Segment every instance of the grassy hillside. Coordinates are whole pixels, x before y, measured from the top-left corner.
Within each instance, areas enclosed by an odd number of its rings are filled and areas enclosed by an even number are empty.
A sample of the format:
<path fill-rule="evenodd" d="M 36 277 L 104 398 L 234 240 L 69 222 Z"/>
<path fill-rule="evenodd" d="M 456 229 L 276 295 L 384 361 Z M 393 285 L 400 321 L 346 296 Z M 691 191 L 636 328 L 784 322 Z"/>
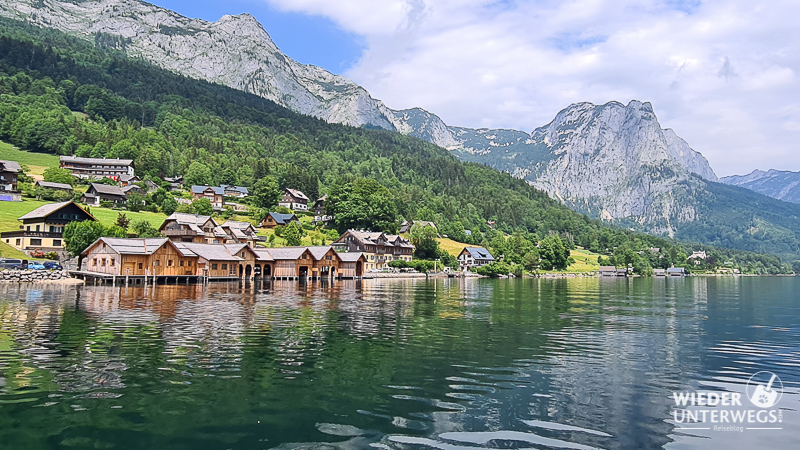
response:
<path fill-rule="evenodd" d="M 18 230 L 21 223 L 17 220 L 19 217 L 41 206 L 52 202 L 41 201 L 30 199 L 25 199 L 21 202 L 0 202 L 0 231 L 11 231 Z M 113 225 L 116 221 L 119 213 L 123 213 L 131 222 L 143 219 L 149 222 L 155 227 L 159 227 L 167 216 L 160 213 L 144 212 L 133 212 L 116 210 L 98 207 L 90 207 L 89 212 L 102 223 L 108 226 Z"/>
<path fill-rule="evenodd" d="M 45 153 L 38 153 L 21 150 L 6 142 L 0 141 L 0 160 L 8 160 L 15 161 L 27 168 L 26 174 L 32 176 L 36 179 L 41 179 L 42 175 L 47 168 L 59 166 L 59 160 L 57 156 Z"/>

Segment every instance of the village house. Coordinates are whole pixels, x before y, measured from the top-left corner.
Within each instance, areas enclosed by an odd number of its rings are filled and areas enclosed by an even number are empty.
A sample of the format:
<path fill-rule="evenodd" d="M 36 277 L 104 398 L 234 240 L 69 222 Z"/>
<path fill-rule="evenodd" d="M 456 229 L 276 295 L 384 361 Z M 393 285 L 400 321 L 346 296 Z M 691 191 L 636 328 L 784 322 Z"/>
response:
<path fill-rule="evenodd" d="M 120 175 L 118 180 L 123 188 L 129 185 L 140 182 L 141 180 L 139 177 L 131 174 L 122 174 L 124 175 Z"/>
<path fill-rule="evenodd" d="M 135 193 L 139 194 L 143 196 L 147 193 L 137 185 L 133 184 L 129 184 L 121 189 L 126 198 L 133 193 Z"/>
<path fill-rule="evenodd" d="M 278 205 L 296 211 L 308 211 L 308 197 L 300 191 L 298 190 L 286 188 L 284 194 L 283 198 L 279 201 Z"/>
<path fill-rule="evenodd" d="M 459 270 L 465 270 L 479 267 L 494 262 L 495 260 L 492 254 L 486 249 L 482 247 L 465 247 L 459 254 L 457 258 L 459 262 Z"/>
<path fill-rule="evenodd" d="M 171 185 L 169 191 L 173 191 L 182 190 L 184 182 L 183 176 L 179 176 L 173 177 L 164 177 L 163 180 Z"/>
<path fill-rule="evenodd" d="M 703 262 L 707 259 L 707 255 L 705 251 L 693 251 L 692 255 L 690 255 L 687 259 L 687 261 L 692 260 L 694 260 L 694 264 L 697 265 L 701 264 L 701 262 Z"/>
<path fill-rule="evenodd" d="M 40 180 L 35 183 L 35 186 L 55 191 L 61 191 L 72 195 L 73 191 L 73 187 L 71 185 L 64 183 L 59 183 L 43 181 Z"/>
<path fill-rule="evenodd" d="M 218 225 L 210 216 L 182 213 L 174 213 L 164 220 L 158 231 L 171 240 L 177 242 L 189 242 L 214 244 L 225 243 L 227 236 L 221 229 L 217 231 Z"/>
<path fill-rule="evenodd" d="M 622 277 L 627 276 L 627 272 L 628 272 L 627 268 L 617 268 L 614 266 L 600 266 L 598 272 L 599 276 L 604 277 Z"/>
<path fill-rule="evenodd" d="M 224 203 L 224 190 L 220 187 L 214 187 L 206 185 L 202 186 L 194 185 L 191 188 L 192 197 L 195 199 L 207 198 L 215 209 L 219 210 L 223 209 Z"/>
<path fill-rule="evenodd" d="M 257 242 L 265 240 L 263 236 L 258 236 L 256 228 L 250 222 L 228 221 L 218 227 L 223 230 L 228 237 L 228 241 L 231 242 L 248 244 L 253 247 L 255 247 Z"/>
<path fill-rule="evenodd" d="M 328 195 L 327 194 L 320 197 L 322 198 L 317 199 L 314 205 L 314 218 L 313 222 L 315 225 L 321 223 L 325 226 L 333 220 L 333 216 L 326 214 L 324 204 L 327 199 Z"/>
<path fill-rule="evenodd" d="M 71 156 L 60 156 L 60 167 L 71 171 L 74 176 L 84 179 L 100 179 L 106 177 L 119 181 L 122 175 L 134 176 L 134 165 L 133 160 L 125 159 L 87 158 Z"/>
<path fill-rule="evenodd" d="M 400 227 L 399 232 L 400 234 L 404 234 L 409 232 L 411 228 L 415 225 L 426 226 L 430 226 L 437 230 L 438 235 L 438 230 L 435 224 L 430 221 L 415 220 L 413 221 L 403 221 Z"/>
<path fill-rule="evenodd" d="M 101 201 L 105 201 L 110 202 L 117 206 L 123 206 L 127 199 L 125 194 L 120 187 L 98 183 L 91 183 L 89 189 L 85 192 L 81 198 L 81 202 L 87 205 L 94 206 L 100 206 Z"/>
<path fill-rule="evenodd" d="M 270 229 L 280 225 L 280 226 L 284 226 L 292 222 L 299 222 L 299 220 L 295 214 L 285 214 L 273 212 L 269 212 L 261 222 L 261 227 Z"/>
<path fill-rule="evenodd" d="M 410 262 L 412 258 L 414 247 L 408 240 L 398 235 L 388 235 L 384 233 L 353 230 L 348 230 L 333 244 L 338 250 L 346 252 L 358 252 L 363 253 L 366 259 L 366 270 L 382 269 L 391 261 L 400 260 Z"/>
<path fill-rule="evenodd" d="M 17 192 L 18 178 L 19 175 L 22 171 L 21 167 L 17 162 L 13 161 L 0 160 L 0 193 L 4 193 Z"/>
<path fill-rule="evenodd" d="M 224 196 L 242 198 L 248 197 L 249 193 L 248 188 L 244 187 L 228 185 L 223 184 L 219 186 L 222 190 Z"/>
<path fill-rule="evenodd" d="M 20 250 L 60 250 L 64 249 L 63 240 L 63 231 L 65 226 L 71 222 L 88 220 L 97 221 L 94 217 L 83 209 L 76 203 L 72 201 L 46 204 L 18 218 L 22 224 L 19 231 L 4 232 L 0 234 L 2 241 Z"/>

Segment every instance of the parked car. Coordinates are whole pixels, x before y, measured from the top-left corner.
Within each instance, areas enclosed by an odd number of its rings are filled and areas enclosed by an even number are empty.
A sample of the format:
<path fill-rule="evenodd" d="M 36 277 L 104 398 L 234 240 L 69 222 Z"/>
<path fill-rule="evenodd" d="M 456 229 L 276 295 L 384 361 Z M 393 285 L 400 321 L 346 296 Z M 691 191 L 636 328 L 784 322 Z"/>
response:
<path fill-rule="evenodd" d="M 8 258 L 0 259 L 0 269 L 19 269 L 23 267 L 23 260 L 19 259 Z"/>
<path fill-rule="evenodd" d="M 32 270 L 44 270 L 45 266 L 40 262 L 36 261 L 30 261 L 27 265 L 27 269 Z"/>
<path fill-rule="evenodd" d="M 50 270 L 62 270 L 63 268 L 60 264 L 54 261 L 47 261 L 43 263 L 44 268 Z"/>

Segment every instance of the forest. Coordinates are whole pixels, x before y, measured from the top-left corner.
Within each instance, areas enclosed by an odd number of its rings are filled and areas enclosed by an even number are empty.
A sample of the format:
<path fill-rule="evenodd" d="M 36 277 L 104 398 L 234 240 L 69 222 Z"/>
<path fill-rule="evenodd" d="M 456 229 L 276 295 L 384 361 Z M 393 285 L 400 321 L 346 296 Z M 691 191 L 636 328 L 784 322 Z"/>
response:
<path fill-rule="evenodd" d="M 299 115 L 262 98 L 225 87 L 176 75 L 106 47 L 63 34 L 4 19 L 0 20 L 0 138 L 26 150 L 53 154 L 134 159 L 137 175 L 158 178 L 181 175 L 212 185 L 231 184 L 251 187 L 268 175 L 277 179 L 281 187 L 300 189 L 312 200 L 357 177 L 375 180 L 390 191 L 398 220 L 432 220 L 455 235 L 469 229 L 473 236 L 493 235 L 491 228 L 535 242 L 555 234 L 568 246 L 580 246 L 611 256 L 618 252 L 618 263 L 657 265 L 685 263 L 685 254 L 711 247 L 633 232 L 575 213 L 521 180 L 479 164 L 461 162 L 447 151 L 432 144 L 394 132 L 349 127 Z M 712 250 L 719 262 L 752 273 L 786 273 L 793 269 L 775 256 L 717 247 Z M 643 254 L 657 247 L 662 255 L 654 262 Z"/>

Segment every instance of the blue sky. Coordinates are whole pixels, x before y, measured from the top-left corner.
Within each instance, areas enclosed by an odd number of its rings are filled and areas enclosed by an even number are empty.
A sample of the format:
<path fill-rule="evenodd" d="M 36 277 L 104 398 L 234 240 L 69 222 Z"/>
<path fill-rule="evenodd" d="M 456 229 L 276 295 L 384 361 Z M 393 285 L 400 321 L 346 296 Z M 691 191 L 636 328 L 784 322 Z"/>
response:
<path fill-rule="evenodd" d="M 317 65 L 335 73 L 341 74 L 349 69 L 357 60 L 363 49 L 359 43 L 360 39 L 356 34 L 344 31 L 329 19 L 318 15 L 281 11 L 271 7 L 266 2 L 233 0 L 222 1 L 152 0 L 150 2 L 162 7 L 175 11 L 184 16 L 214 22 L 226 14 L 233 15 L 246 12 L 254 16 L 264 27 L 281 51 L 301 63 Z"/>
<path fill-rule="evenodd" d="M 183 15 L 215 22 L 223 15 L 248 12 L 257 18 L 285 54 L 302 63 L 317 65 L 353 80 L 392 109 L 421 107 L 441 117 L 449 125 L 476 128 L 511 128 L 529 132 L 550 122 L 558 112 L 573 103 L 586 101 L 598 104 L 636 100 L 651 102 L 662 127 L 670 128 L 708 159 L 718 176 L 747 173 L 757 168 L 800 171 L 800 32 L 800 3 L 796 0 L 772 0 L 768 3 L 745 0 L 235 0 L 221 1 L 150 0 Z"/>

